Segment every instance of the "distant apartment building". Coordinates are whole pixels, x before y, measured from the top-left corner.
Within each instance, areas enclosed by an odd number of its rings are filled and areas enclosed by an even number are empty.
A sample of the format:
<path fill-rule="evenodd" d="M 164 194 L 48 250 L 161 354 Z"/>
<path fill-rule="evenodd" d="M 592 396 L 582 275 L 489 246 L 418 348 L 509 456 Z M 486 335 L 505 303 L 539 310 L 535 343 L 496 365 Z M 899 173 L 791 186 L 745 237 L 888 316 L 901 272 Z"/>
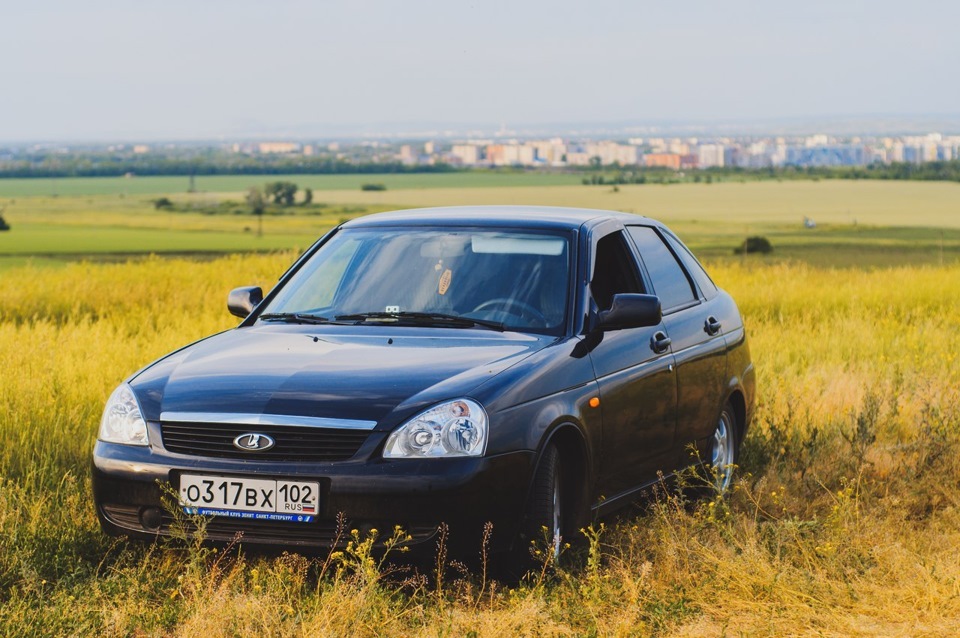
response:
<path fill-rule="evenodd" d="M 719 167 L 724 167 L 724 159 L 725 146 L 718 144 L 704 144 L 699 146 L 697 150 L 698 164 L 700 168 Z"/>
<path fill-rule="evenodd" d="M 503 144 L 488 144 L 484 149 L 485 158 L 484 163 L 493 166 L 509 166 L 522 165 L 527 166 L 535 164 L 536 154 L 535 149 L 532 145 L 513 143 L 507 143 Z"/>
<path fill-rule="evenodd" d="M 625 166 L 638 165 L 640 152 L 639 148 L 633 145 L 629 145 L 609 143 L 603 146 L 603 154 L 600 156 L 605 160 L 603 164 L 619 164 Z"/>
<path fill-rule="evenodd" d="M 489 144 L 485 147 L 484 152 L 485 160 L 487 164 L 495 166 L 502 166 L 506 164 L 506 156 L 505 145 L 501 144 Z"/>
<path fill-rule="evenodd" d="M 920 147 L 915 145 L 910 145 L 904 144 L 903 147 L 902 162 L 918 164 L 922 162 L 922 153 Z"/>
<path fill-rule="evenodd" d="M 905 145 L 900 141 L 893 141 L 887 150 L 887 157 L 890 162 L 895 162 L 900 163 L 904 162 L 904 151 Z"/>
<path fill-rule="evenodd" d="M 651 152 L 656 153 L 663 153 L 667 151 L 667 142 L 662 138 L 651 138 L 647 141 Z"/>
<path fill-rule="evenodd" d="M 150 146 L 140 144 L 142 145 L 135 145 L 133 148 L 133 154 L 145 154 L 150 152 Z"/>
<path fill-rule="evenodd" d="M 452 147 L 450 155 L 464 165 L 470 166 L 479 164 L 482 156 L 480 147 L 472 144 L 457 144 Z"/>
<path fill-rule="evenodd" d="M 290 154 L 300 152 L 301 148 L 301 144 L 292 142 L 261 142 L 256 146 L 260 154 Z"/>
<path fill-rule="evenodd" d="M 691 145 L 688 143 L 680 139 L 672 139 L 667 146 L 667 152 L 672 154 L 683 155 L 690 154 Z"/>
<path fill-rule="evenodd" d="M 534 161 L 534 149 L 528 146 L 515 144 L 500 145 L 499 160 L 495 165 L 513 166 L 514 165 L 532 165 Z"/>
<path fill-rule="evenodd" d="M 663 167 L 675 170 L 680 170 L 681 166 L 681 155 L 674 153 L 649 153 L 643 156 L 645 166 L 650 167 Z"/>
<path fill-rule="evenodd" d="M 527 142 L 534 150 L 535 158 L 538 163 L 543 163 L 552 166 L 560 166 L 566 163 L 567 145 L 559 138 L 552 138 L 554 139 Z"/>
<path fill-rule="evenodd" d="M 827 145 L 823 146 L 811 146 L 787 148 L 786 164 L 795 166 L 806 167 L 860 166 L 866 165 L 866 151 L 863 146 L 855 145 Z"/>
<path fill-rule="evenodd" d="M 785 141 L 782 138 L 777 140 L 773 149 L 770 155 L 770 161 L 773 166 L 782 166 L 786 161 L 787 146 Z"/>
<path fill-rule="evenodd" d="M 569 150 L 566 154 L 566 164 L 570 166 L 589 166 L 593 156 L 586 152 L 581 150 Z"/>

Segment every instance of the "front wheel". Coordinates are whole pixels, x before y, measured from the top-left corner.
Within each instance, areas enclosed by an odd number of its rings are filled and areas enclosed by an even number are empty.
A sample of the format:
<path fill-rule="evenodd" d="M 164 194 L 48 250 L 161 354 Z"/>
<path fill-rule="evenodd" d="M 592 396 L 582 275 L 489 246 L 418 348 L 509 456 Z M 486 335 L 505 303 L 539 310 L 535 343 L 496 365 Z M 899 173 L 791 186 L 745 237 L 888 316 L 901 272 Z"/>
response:
<path fill-rule="evenodd" d="M 564 528 L 565 505 L 563 477 L 561 470 L 561 455 L 555 444 L 550 444 L 544 451 L 535 475 L 527 524 L 527 537 L 534 540 L 542 539 L 546 528 L 546 541 L 554 562 L 559 559 L 562 543 Z"/>
<path fill-rule="evenodd" d="M 736 415 L 729 401 L 721 411 L 714 433 L 711 439 L 711 453 L 710 464 L 714 488 L 721 494 L 726 493 L 732 481 L 738 450 Z"/>

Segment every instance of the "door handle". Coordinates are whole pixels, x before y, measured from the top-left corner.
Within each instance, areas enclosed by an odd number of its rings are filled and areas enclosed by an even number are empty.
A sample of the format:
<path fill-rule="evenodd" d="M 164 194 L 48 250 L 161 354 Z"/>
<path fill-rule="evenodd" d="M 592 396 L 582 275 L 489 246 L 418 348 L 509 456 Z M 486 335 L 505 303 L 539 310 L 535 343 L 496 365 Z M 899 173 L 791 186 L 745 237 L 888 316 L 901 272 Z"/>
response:
<path fill-rule="evenodd" d="M 705 320 L 704 329 L 707 334 L 713 336 L 720 332 L 722 325 L 717 318 L 711 315 Z"/>
<path fill-rule="evenodd" d="M 651 338 L 650 348 L 657 354 L 661 354 L 669 349 L 672 341 L 663 331 L 658 331 Z"/>

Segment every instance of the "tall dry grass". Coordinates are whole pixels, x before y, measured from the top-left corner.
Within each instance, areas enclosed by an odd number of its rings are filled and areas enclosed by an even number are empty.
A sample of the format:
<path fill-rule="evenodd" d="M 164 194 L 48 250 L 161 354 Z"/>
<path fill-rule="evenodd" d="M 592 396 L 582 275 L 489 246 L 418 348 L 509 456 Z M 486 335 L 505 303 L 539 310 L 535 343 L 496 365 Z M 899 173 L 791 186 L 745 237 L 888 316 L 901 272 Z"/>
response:
<path fill-rule="evenodd" d="M 960 268 L 892 268 L 870 271 L 816 269 L 800 265 L 714 265 L 715 279 L 738 299 L 748 324 L 759 381 L 758 415 L 743 448 L 739 482 L 728 499 L 709 494 L 694 502 L 670 490 L 614 519 L 595 523 L 585 548 L 568 551 L 559 569 L 532 573 L 518 585 L 506 586 L 448 565 L 443 579 L 421 578 L 377 565 L 363 537 L 334 557 L 256 557 L 235 549 L 220 552 L 200 544 L 149 546 L 106 538 L 97 527 L 90 500 L 88 461 L 103 401 L 121 378 L 168 350 L 235 324 L 224 309 L 225 292 L 238 284 L 270 285 L 292 259 L 291 255 L 226 258 L 208 263 L 156 259 L 121 265 L 77 264 L 53 271 L 28 267 L 5 271 L 0 286 L 0 635 L 241 635 L 657 635 L 946 636 L 960 634 L 960 361 Z"/>

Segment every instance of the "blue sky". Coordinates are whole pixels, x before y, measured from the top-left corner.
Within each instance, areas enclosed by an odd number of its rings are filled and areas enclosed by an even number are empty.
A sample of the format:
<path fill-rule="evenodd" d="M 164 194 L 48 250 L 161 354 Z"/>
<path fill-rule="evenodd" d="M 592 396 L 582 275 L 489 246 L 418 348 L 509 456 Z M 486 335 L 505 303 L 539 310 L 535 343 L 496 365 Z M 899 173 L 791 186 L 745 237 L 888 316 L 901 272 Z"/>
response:
<path fill-rule="evenodd" d="M 0 140 L 188 139 L 305 128 L 318 132 L 346 125 L 512 125 L 581 122 L 672 120 L 714 121 L 846 115 L 960 113 L 960 2 L 864 0 L 630 2 L 383 1 L 330 2 L 221 0 L 109 2 L 1 1 L 0 13 Z"/>

